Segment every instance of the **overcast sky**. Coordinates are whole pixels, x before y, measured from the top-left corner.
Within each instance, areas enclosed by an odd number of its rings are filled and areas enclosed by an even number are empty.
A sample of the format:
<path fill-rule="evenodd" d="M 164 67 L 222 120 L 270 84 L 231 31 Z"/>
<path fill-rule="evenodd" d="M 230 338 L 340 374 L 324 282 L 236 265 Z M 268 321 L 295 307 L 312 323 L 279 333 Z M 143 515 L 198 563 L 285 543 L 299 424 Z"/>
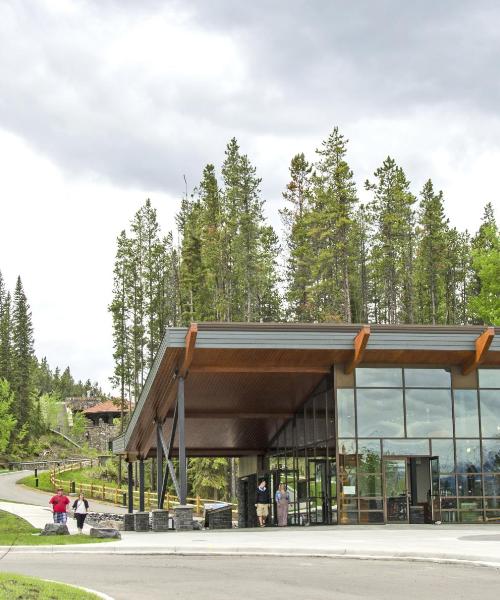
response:
<path fill-rule="evenodd" d="M 362 184 L 390 153 L 405 170 L 416 194 L 429 176 L 443 190 L 450 219 L 459 229 L 477 229 L 485 202 L 491 201 L 499 214 L 498 169 L 500 165 L 500 35 L 500 2 L 451 0 L 408 2 L 398 1 L 276 0 L 94 0 L 0 0 L 0 268 L 11 289 L 20 273 L 33 311 L 37 354 L 64 368 L 69 363 L 76 378 L 95 378 L 107 389 L 112 367 L 111 321 L 106 308 L 110 301 L 115 238 L 147 196 L 152 199 L 164 230 L 171 229 L 186 175 L 190 188 L 196 184 L 207 161 L 220 165 L 228 139 L 235 136 L 258 169 L 270 221 L 279 228 L 277 214 L 292 155 L 303 150 L 312 159 L 315 149 L 336 124 L 350 141 L 348 157 L 363 197 Z"/>

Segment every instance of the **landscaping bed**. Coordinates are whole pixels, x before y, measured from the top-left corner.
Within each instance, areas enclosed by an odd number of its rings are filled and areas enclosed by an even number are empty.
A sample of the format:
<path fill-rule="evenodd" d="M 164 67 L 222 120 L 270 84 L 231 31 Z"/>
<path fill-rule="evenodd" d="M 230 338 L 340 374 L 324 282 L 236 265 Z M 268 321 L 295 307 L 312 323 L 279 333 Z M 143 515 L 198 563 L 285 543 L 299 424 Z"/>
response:
<path fill-rule="evenodd" d="M 11 573 L 0 573 L 0 600 L 98 600 L 99 596 L 74 587 L 59 583 L 48 582 L 37 578 L 24 576 Z"/>
<path fill-rule="evenodd" d="M 100 543 L 108 540 L 92 538 L 86 535 L 70 535 L 44 536 L 39 536 L 40 530 L 34 527 L 25 520 L 8 512 L 0 511 L 0 546 L 54 545 L 58 545 Z"/>

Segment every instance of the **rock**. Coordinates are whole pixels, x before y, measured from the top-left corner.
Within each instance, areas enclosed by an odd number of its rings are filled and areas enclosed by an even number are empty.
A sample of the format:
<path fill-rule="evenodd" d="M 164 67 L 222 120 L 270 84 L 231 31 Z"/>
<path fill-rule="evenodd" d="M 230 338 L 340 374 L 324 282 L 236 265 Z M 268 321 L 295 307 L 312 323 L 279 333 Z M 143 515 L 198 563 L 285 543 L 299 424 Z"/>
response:
<path fill-rule="evenodd" d="M 66 524 L 58 523 L 46 523 L 44 530 L 39 534 L 42 536 L 67 535 L 69 535 L 69 531 Z"/>
<path fill-rule="evenodd" d="M 193 530 L 201 530 L 203 529 L 202 525 L 200 521 L 194 520 L 192 526 L 193 524 Z"/>
<path fill-rule="evenodd" d="M 97 538 L 117 539 L 121 539 L 121 533 L 115 529 L 109 528 L 90 528 L 90 537 Z"/>
<path fill-rule="evenodd" d="M 120 531 L 124 529 L 124 523 L 119 521 L 109 520 L 105 520 L 99 523 L 99 529 L 114 529 Z"/>

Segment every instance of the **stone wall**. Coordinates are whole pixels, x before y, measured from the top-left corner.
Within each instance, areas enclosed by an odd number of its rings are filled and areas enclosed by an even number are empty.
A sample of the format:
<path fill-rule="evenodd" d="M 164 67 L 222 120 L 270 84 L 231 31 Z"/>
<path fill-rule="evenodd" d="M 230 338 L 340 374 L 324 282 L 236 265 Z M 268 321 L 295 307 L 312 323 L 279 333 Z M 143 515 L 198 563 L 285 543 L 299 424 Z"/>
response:
<path fill-rule="evenodd" d="M 88 443 L 90 447 L 95 448 L 100 451 L 105 452 L 109 451 L 109 443 L 119 435 L 119 428 L 113 425 L 109 425 L 105 423 L 99 423 L 101 424 L 87 427 L 85 431 L 84 438 Z"/>

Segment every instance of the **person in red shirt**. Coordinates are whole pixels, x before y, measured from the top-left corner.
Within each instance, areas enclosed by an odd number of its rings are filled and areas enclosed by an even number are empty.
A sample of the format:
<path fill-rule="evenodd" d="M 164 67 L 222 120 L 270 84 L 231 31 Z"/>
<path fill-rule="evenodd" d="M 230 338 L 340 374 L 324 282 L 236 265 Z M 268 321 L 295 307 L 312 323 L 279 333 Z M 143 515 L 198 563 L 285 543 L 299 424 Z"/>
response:
<path fill-rule="evenodd" d="M 52 497 L 48 503 L 52 505 L 53 511 L 53 517 L 54 523 L 61 523 L 66 524 L 67 519 L 67 515 L 66 508 L 70 501 L 63 493 L 63 491 L 60 487 L 57 491 L 57 494 Z"/>

